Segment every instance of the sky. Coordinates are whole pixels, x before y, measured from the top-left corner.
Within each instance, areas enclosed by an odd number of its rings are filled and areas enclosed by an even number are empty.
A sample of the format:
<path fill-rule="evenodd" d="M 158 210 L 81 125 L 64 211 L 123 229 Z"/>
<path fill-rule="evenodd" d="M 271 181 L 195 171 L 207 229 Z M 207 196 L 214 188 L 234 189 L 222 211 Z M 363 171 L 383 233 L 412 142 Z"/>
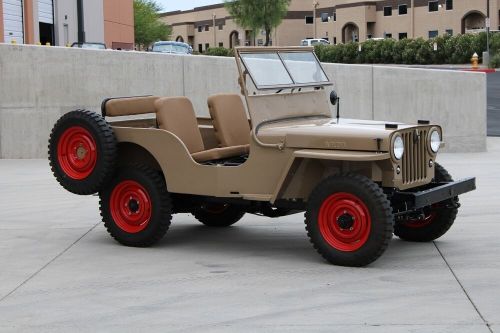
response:
<path fill-rule="evenodd" d="M 223 2 L 223 0 L 156 0 L 157 3 L 163 7 L 162 12 L 166 12 L 178 10 L 186 10 L 201 6 L 210 5 Z"/>

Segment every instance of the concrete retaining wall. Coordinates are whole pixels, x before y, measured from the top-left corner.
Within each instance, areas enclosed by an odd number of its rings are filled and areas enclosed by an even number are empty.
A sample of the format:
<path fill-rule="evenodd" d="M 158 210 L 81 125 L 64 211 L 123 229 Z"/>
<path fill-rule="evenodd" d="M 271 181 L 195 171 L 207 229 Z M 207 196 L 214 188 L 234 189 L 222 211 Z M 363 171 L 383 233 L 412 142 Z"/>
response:
<path fill-rule="evenodd" d="M 199 115 L 207 115 L 206 99 L 211 94 L 223 92 L 239 92 L 234 59 L 228 58 L 193 56 L 188 57 L 136 52 L 100 51 L 34 46 L 21 46 L 0 44 L 0 158 L 44 158 L 47 154 L 47 141 L 50 130 L 56 120 L 64 113 L 76 109 L 83 108 L 99 111 L 101 101 L 107 97 L 152 94 L 166 96 L 184 95 L 190 97 Z M 327 64 L 325 68 L 339 93 L 343 117 L 414 122 L 419 119 L 429 119 L 444 126 L 447 151 L 453 152 L 484 151 L 486 147 L 486 75 L 479 73 L 386 67 L 382 66 Z"/>

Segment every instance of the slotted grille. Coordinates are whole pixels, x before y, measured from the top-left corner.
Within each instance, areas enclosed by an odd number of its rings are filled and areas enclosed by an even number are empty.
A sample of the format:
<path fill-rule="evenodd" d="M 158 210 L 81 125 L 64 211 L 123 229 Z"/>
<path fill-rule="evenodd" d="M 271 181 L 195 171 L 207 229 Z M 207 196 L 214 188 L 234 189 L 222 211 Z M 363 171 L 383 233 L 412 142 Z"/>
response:
<path fill-rule="evenodd" d="M 403 183 L 408 184 L 417 182 L 427 178 L 426 155 L 426 144 L 428 130 L 410 130 L 402 133 L 405 149 L 402 162 L 402 167 Z"/>

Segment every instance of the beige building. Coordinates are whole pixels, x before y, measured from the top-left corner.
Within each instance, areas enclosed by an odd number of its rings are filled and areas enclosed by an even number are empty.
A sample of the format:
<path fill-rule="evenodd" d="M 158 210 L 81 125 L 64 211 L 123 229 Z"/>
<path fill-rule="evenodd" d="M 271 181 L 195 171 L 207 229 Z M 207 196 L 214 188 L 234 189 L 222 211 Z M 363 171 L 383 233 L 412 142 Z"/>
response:
<path fill-rule="evenodd" d="M 36 44 L 37 43 L 63 46 L 79 41 L 106 43 L 108 48 L 134 49 L 134 31 L 133 0 L 0 0 L 0 43 Z"/>
<path fill-rule="evenodd" d="M 489 16 L 491 30 L 499 30 L 500 0 L 373 0 L 369 1 L 349 0 L 292 0 L 288 13 L 282 23 L 272 32 L 272 44 L 280 46 L 299 45 L 301 40 L 307 38 L 325 38 L 334 44 L 352 41 L 364 41 L 371 38 L 393 38 L 398 39 L 419 37 L 428 38 L 445 34 L 456 34 L 484 30 Z M 172 39 L 186 42 L 192 45 L 195 51 L 202 52 L 213 46 L 233 47 L 237 45 L 262 45 L 265 40 L 264 31 L 259 31 L 253 36 L 252 32 L 237 26 L 222 3 L 214 5 L 195 8 L 191 10 L 169 12 L 161 14 L 162 19 L 173 28 Z"/>

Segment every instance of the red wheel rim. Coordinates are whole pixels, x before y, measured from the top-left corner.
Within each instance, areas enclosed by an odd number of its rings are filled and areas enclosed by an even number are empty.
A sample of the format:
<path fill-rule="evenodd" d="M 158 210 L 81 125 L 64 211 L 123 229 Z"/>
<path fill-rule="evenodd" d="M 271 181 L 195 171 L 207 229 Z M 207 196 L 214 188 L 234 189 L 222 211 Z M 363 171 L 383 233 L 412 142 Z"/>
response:
<path fill-rule="evenodd" d="M 366 242 L 370 234 L 371 226 L 371 218 L 367 206 L 356 196 L 352 194 L 342 192 L 331 195 L 325 199 L 320 208 L 318 217 L 319 229 L 322 236 L 327 243 L 334 248 L 340 251 L 349 252 L 355 251 L 362 247 Z"/>
<path fill-rule="evenodd" d="M 76 180 L 81 180 L 87 178 L 94 170 L 97 160 L 97 148 L 95 140 L 89 131 L 82 127 L 78 126 L 73 126 L 64 131 L 58 143 L 57 150 L 57 156 L 59 164 L 63 172 L 69 177 Z"/>
<path fill-rule="evenodd" d="M 110 201 L 110 209 L 113 220 L 119 228 L 128 233 L 138 233 L 146 228 L 150 221 L 152 213 L 152 204 L 149 195 L 144 187 L 136 181 L 127 180 L 121 182 L 112 190 Z"/>
<path fill-rule="evenodd" d="M 437 215 L 435 208 L 440 206 L 436 204 L 432 206 L 431 207 L 431 211 L 425 214 L 425 218 L 421 220 L 414 218 L 410 218 L 406 219 L 403 223 L 404 226 L 410 228 L 422 228 L 431 224 L 435 219 Z"/>

